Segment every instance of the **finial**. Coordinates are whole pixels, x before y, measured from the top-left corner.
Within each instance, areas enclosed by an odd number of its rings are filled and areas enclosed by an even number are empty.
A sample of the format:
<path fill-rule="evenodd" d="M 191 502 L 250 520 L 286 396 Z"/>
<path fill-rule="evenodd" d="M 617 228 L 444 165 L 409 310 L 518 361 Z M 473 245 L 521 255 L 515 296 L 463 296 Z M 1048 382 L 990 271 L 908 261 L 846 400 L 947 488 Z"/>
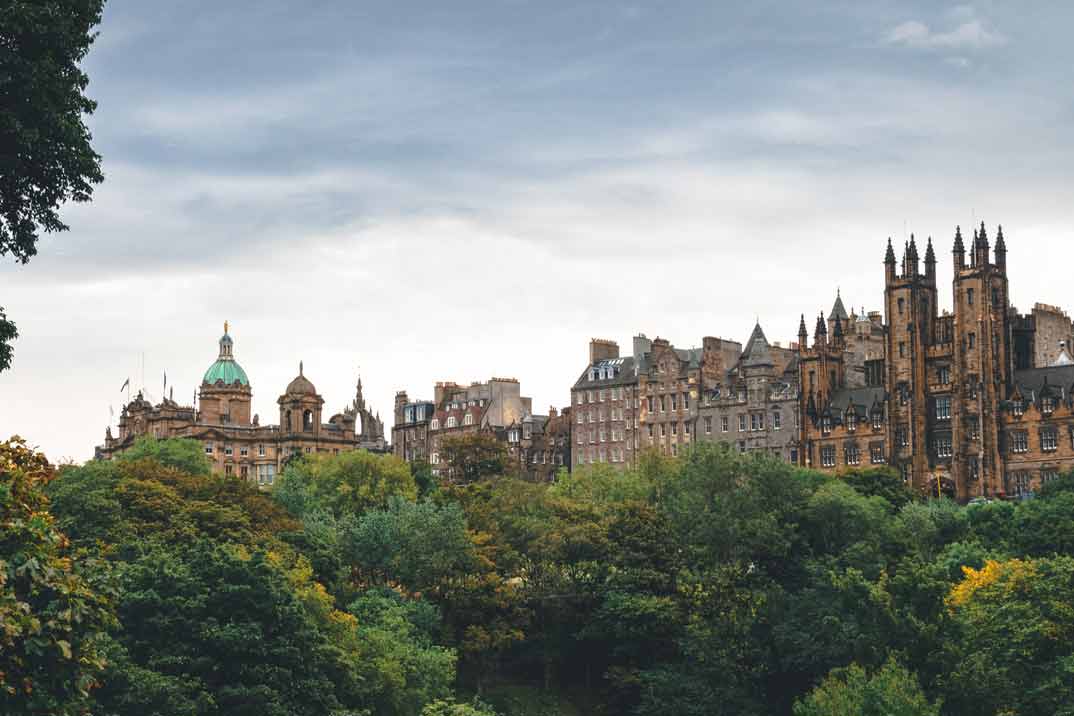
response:
<path fill-rule="evenodd" d="M 301 377 L 303 374 L 303 363 L 300 359 L 300 365 L 299 367 L 300 369 L 299 373 Z"/>
<path fill-rule="evenodd" d="M 225 320 L 224 325 L 224 334 L 227 335 L 229 331 L 229 324 L 227 320 Z"/>

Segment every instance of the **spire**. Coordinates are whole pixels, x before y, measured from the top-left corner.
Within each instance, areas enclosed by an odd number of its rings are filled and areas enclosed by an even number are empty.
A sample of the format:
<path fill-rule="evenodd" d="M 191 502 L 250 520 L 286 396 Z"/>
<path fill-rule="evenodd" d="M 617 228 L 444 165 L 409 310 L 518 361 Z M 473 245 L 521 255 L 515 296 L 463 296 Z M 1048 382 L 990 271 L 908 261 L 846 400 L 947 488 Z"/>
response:
<path fill-rule="evenodd" d="M 936 259 L 931 239 L 931 236 L 929 236 L 927 242 L 927 246 L 925 256 L 925 264 L 936 264 Z"/>
<path fill-rule="evenodd" d="M 956 232 L 955 236 L 953 249 L 953 253 L 958 254 L 964 254 L 965 249 L 964 248 L 963 239 L 961 233 L 960 226 L 956 226 Z"/>
<path fill-rule="evenodd" d="M 799 337 L 802 339 L 801 342 L 804 343 L 807 336 L 808 336 L 807 329 L 804 318 L 804 312 L 801 316 L 799 330 Z"/>
<path fill-rule="evenodd" d="M 890 237 L 888 237 L 887 246 L 884 262 L 885 264 L 894 265 L 896 261 L 895 255 Z"/>
<path fill-rule="evenodd" d="M 987 238 L 985 225 L 983 221 L 982 221 L 980 226 L 980 230 L 978 234 L 978 242 L 982 245 L 987 247 L 988 243 Z"/>
<path fill-rule="evenodd" d="M 842 320 L 837 320 L 834 322 L 833 333 L 833 339 L 838 342 L 840 342 L 843 340 L 844 334 L 842 326 Z"/>
<path fill-rule="evenodd" d="M 842 301 L 840 289 L 837 288 L 837 296 L 831 312 L 829 316 L 829 320 L 845 320 L 848 318 L 848 314 Z"/>
<path fill-rule="evenodd" d="M 826 337 L 827 333 L 827 329 L 823 314 L 824 313 L 819 313 L 817 319 L 814 336 L 815 340 L 819 341 L 822 337 Z"/>

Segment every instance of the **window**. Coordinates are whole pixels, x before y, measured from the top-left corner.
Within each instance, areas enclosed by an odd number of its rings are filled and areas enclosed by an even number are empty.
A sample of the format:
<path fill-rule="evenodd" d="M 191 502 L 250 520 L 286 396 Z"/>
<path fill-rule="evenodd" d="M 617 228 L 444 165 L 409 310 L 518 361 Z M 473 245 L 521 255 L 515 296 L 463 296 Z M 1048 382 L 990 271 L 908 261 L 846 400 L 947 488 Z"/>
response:
<path fill-rule="evenodd" d="M 976 335 L 973 331 L 968 334 L 968 348 L 972 350 L 975 348 L 976 340 Z"/>
<path fill-rule="evenodd" d="M 903 315 L 904 311 L 905 301 L 902 297 L 897 300 L 897 308 L 899 316 Z"/>
<path fill-rule="evenodd" d="M 662 395 L 659 398 L 659 408 L 660 412 L 666 412 L 666 396 Z"/>
<path fill-rule="evenodd" d="M 860 455 L 858 446 L 854 444 L 849 444 L 844 447 L 845 453 L 845 463 L 848 465 L 860 465 Z"/>
<path fill-rule="evenodd" d="M 588 423 L 592 423 L 596 421 L 596 415 L 597 411 L 593 409 L 591 409 L 588 413 Z"/>
<path fill-rule="evenodd" d="M 947 366 L 940 366 L 938 369 L 938 382 L 943 385 L 946 385 L 950 383 L 950 368 Z"/>
<path fill-rule="evenodd" d="M 870 445 L 870 463 L 876 465 L 885 463 L 883 445 L 882 443 Z"/>
<path fill-rule="evenodd" d="M 905 357 L 905 342 L 900 342 L 898 346 L 899 356 L 900 358 Z"/>
<path fill-rule="evenodd" d="M 248 479 L 249 475 L 249 465 L 240 465 L 240 476 L 245 479 Z"/>
<path fill-rule="evenodd" d="M 967 288 L 967 303 L 970 307 L 974 305 L 974 294 L 975 292 L 973 288 Z"/>
<path fill-rule="evenodd" d="M 874 411 L 871 417 L 872 419 L 872 426 L 874 430 L 880 430 L 883 425 L 883 413 L 879 411 Z"/>
<path fill-rule="evenodd" d="M 1047 484 L 1058 478 L 1058 471 L 1049 468 L 1045 468 L 1041 470 L 1041 485 Z"/>
<path fill-rule="evenodd" d="M 739 440 L 738 443 L 739 452 L 741 453 L 745 453 L 747 449 L 746 446 L 746 441 L 744 440 Z"/>
<path fill-rule="evenodd" d="M 857 415 L 853 412 L 848 412 L 845 417 L 845 423 L 847 431 L 852 433 L 856 431 L 857 425 Z"/>
<path fill-rule="evenodd" d="M 234 475 L 233 474 L 233 465 L 229 463 L 225 465 L 225 475 L 230 476 Z"/>
<path fill-rule="evenodd" d="M 1018 453 L 1024 453 L 1028 451 L 1028 433 L 1025 431 L 1013 431 L 1010 435 L 1011 452 Z"/>
<path fill-rule="evenodd" d="M 599 432 L 599 441 L 602 443 L 606 442 L 606 432 L 604 429 L 600 429 Z"/>
<path fill-rule="evenodd" d="M 969 480 L 977 480 L 979 477 L 979 465 L 977 457 L 970 457 L 967 461 L 967 469 Z"/>
<path fill-rule="evenodd" d="M 587 393 L 587 402 L 591 403 L 595 402 L 594 395 L 594 391 L 592 390 L 588 390 Z"/>
<path fill-rule="evenodd" d="M 312 448 L 307 446 L 305 449 L 305 453 L 307 454 L 311 454 L 312 452 Z"/>
<path fill-rule="evenodd" d="M 1012 411 L 1013 415 L 1017 417 L 1021 417 L 1024 412 L 1024 406 L 1023 401 L 1019 399 L 1013 402 Z"/>
<path fill-rule="evenodd" d="M 1048 452 L 1055 451 L 1057 448 L 1057 430 L 1054 428 L 1044 428 L 1040 430 L 1041 450 Z"/>
<path fill-rule="evenodd" d="M 951 416 L 951 398 L 948 396 L 945 396 L 936 398 L 936 420 L 949 420 Z"/>
<path fill-rule="evenodd" d="M 440 426 L 440 422 L 438 418 L 434 418 L 431 422 L 430 429 L 434 431 L 439 430 Z"/>
<path fill-rule="evenodd" d="M 713 420 L 711 416 L 706 416 L 704 420 L 705 428 L 705 434 L 712 434 L 713 424 Z"/>
<path fill-rule="evenodd" d="M 584 444 L 585 440 L 585 436 L 584 432 L 579 432 L 577 441 L 579 445 L 580 445 Z"/>
<path fill-rule="evenodd" d="M 821 464 L 825 467 L 834 467 L 836 463 L 835 446 L 822 446 L 820 451 L 821 455 Z"/>
<path fill-rule="evenodd" d="M 464 425 L 470 426 L 474 423 L 474 418 L 472 413 L 467 413 L 464 417 Z"/>
<path fill-rule="evenodd" d="M 204 448 L 204 452 L 208 455 L 212 455 L 214 451 L 213 443 L 209 442 L 210 443 L 205 443 Z"/>
<path fill-rule="evenodd" d="M 245 446 L 240 446 L 240 456 L 243 457 L 247 457 L 249 452 L 248 446 L 243 445 Z"/>
<path fill-rule="evenodd" d="M 1017 496 L 1023 496 L 1030 493 L 1029 472 L 1020 471 L 1008 476 L 1009 489 L 1011 493 Z"/>
<path fill-rule="evenodd" d="M 1041 403 L 1041 410 L 1044 415 L 1050 415 L 1054 412 L 1056 403 L 1055 399 L 1052 397 L 1043 397 Z"/>
<path fill-rule="evenodd" d="M 750 431 L 756 431 L 761 429 L 759 425 L 758 414 L 750 414 Z"/>
<path fill-rule="evenodd" d="M 652 424 L 647 425 L 648 431 L 648 436 L 651 440 L 654 436 L 654 425 Z"/>
<path fill-rule="evenodd" d="M 729 420 L 728 416 L 721 416 L 721 432 L 726 433 L 729 431 Z"/>
<path fill-rule="evenodd" d="M 821 420 L 821 432 L 826 435 L 831 433 L 832 429 L 831 418 L 827 416 L 823 416 Z"/>
<path fill-rule="evenodd" d="M 647 402 L 647 410 L 650 414 L 654 412 L 654 396 L 648 396 L 646 400 Z"/>
<path fill-rule="evenodd" d="M 670 400 L 670 410 L 673 411 L 677 410 L 678 396 L 674 394 L 669 396 Z"/>
<path fill-rule="evenodd" d="M 905 383 L 901 383 L 897 388 L 899 400 L 900 405 L 905 405 L 908 403 L 909 395 L 909 391 L 908 387 Z"/>
<path fill-rule="evenodd" d="M 578 405 L 582 405 L 584 401 L 584 393 L 579 391 L 576 395 L 576 404 Z"/>
<path fill-rule="evenodd" d="M 689 410 L 690 405 L 689 402 L 689 397 L 690 399 L 689 393 L 684 393 L 682 397 L 682 405 L 684 410 Z"/>
<path fill-rule="evenodd" d="M 949 436 L 937 436 L 934 441 L 934 448 L 936 456 L 943 458 L 952 456 L 952 438 Z"/>
<path fill-rule="evenodd" d="M 980 424 L 977 416 L 971 416 L 968 421 L 968 431 L 970 439 L 974 441 L 978 440 L 980 436 Z"/>
<path fill-rule="evenodd" d="M 436 451 L 430 455 L 430 463 L 434 465 L 438 465 L 439 463 L 439 455 Z"/>
<path fill-rule="evenodd" d="M 455 416 L 451 416 L 447 418 L 445 425 L 446 428 L 453 428 L 457 427 L 457 420 Z"/>
<path fill-rule="evenodd" d="M 585 417 L 585 413 L 580 411 L 579 412 L 577 418 L 577 424 L 584 424 Z"/>
<path fill-rule="evenodd" d="M 667 433 L 667 424 L 661 422 L 660 427 L 660 435 L 661 437 L 665 437 Z"/>
<path fill-rule="evenodd" d="M 782 426 L 782 420 L 781 413 L 777 411 L 772 413 L 772 426 L 773 430 L 780 430 Z"/>
<path fill-rule="evenodd" d="M 258 456 L 260 457 L 264 457 L 266 453 L 264 444 L 259 444 L 258 447 Z"/>
<path fill-rule="evenodd" d="M 608 392 L 604 389 L 600 389 L 598 396 L 599 398 L 599 402 L 604 402 L 606 398 L 606 393 Z"/>
<path fill-rule="evenodd" d="M 798 448 L 790 448 L 790 462 L 794 464 L 798 463 Z"/>
<path fill-rule="evenodd" d="M 225 445 L 224 452 L 225 456 L 232 456 L 233 454 L 233 449 L 231 445 Z"/>
<path fill-rule="evenodd" d="M 991 293 L 991 305 L 994 307 L 999 305 L 1000 301 L 998 288 L 992 286 Z"/>
<path fill-rule="evenodd" d="M 741 432 L 746 431 L 747 419 L 745 414 L 741 414 L 737 417 L 739 418 L 739 431 Z"/>
<path fill-rule="evenodd" d="M 309 432 L 313 430 L 314 418 L 312 410 L 305 410 L 302 417 L 303 423 L 303 431 Z"/>
<path fill-rule="evenodd" d="M 895 438 L 897 446 L 903 448 L 908 447 L 909 444 L 908 439 L 908 430 L 906 426 L 898 426 L 896 430 Z"/>
<path fill-rule="evenodd" d="M 673 437 L 678 435 L 678 424 L 676 423 L 672 423 L 671 426 L 671 434 Z"/>

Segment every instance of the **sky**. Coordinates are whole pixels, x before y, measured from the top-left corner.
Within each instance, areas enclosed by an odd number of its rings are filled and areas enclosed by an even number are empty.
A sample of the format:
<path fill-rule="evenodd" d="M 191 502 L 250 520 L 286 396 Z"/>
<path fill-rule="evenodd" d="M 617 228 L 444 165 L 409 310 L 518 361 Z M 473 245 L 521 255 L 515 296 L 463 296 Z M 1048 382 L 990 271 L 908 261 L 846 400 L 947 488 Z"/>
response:
<path fill-rule="evenodd" d="M 124 403 L 123 380 L 159 400 L 165 373 L 178 401 L 191 402 L 227 320 L 262 423 L 278 422 L 276 399 L 303 362 L 331 414 L 349 404 L 360 372 L 367 400 L 390 424 L 395 391 L 431 399 L 434 381 L 516 377 L 538 412 L 569 403 L 569 388 L 586 367 L 590 337 L 616 339 L 626 351 L 637 332 L 690 348 L 708 334 L 744 342 L 758 319 L 771 341 L 795 341 L 800 316 L 830 310 L 838 288 L 848 306 L 881 309 L 885 242 L 933 236 L 945 287 L 955 225 L 1004 225 L 1013 302 L 1026 311 L 1037 301 L 1070 307 L 1068 268 L 1074 255 L 1074 86 L 1073 5 L 1063 2 L 946 4 L 934 2 L 664 2 L 252 0 L 109 0 L 95 45 L 84 64 L 98 109 L 88 121 L 106 178 L 90 203 L 63 208 L 70 232 L 44 236 L 30 265 L 0 264 L 0 303 L 20 329 L 12 369 L 0 374 L 0 434 L 19 433 L 56 460 L 87 460 Z"/>

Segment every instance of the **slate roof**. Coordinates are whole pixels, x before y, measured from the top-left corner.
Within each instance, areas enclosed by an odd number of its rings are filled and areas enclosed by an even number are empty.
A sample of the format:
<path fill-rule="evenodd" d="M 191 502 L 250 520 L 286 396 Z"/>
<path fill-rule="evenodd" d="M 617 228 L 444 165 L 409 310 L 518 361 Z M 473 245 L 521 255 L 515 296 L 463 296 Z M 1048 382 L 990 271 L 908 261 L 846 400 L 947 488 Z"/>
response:
<path fill-rule="evenodd" d="M 828 318 L 831 320 L 836 319 L 845 320 L 849 318 L 849 316 L 841 299 L 841 295 L 837 292 L 837 297 L 833 306 L 833 308 Z"/>
<path fill-rule="evenodd" d="M 637 375 L 635 367 L 635 360 L 632 356 L 619 358 L 602 360 L 586 368 L 573 385 L 573 389 L 607 387 L 633 384 L 637 382 Z M 599 379 L 599 368 L 611 366 L 617 367 L 618 371 L 613 378 Z M 590 381 L 589 377 L 591 368 L 598 368 L 597 379 Z"/>
<path fill-rule="evenodd" d="M 1069 390 L 1074 384 L 1074 365 L 1060 365 L 1050 367 L 1019 370 L 1014 372 L 1014 383 L 1020 391 L 1025 399 L 1035 399 L 1040 393 L 1045 384 L 1054 389 Z"/>
<path fill-rule="evenodd" d="M 833 415 L 843 415 L 852 404 L 854 406 L 856 414 L 860 416 L 867 416 L 875 403 L 883 404 L 885 388 L 877 386 L 870 387 L 838 390 L 831 395 L 830 408 Z"/>

